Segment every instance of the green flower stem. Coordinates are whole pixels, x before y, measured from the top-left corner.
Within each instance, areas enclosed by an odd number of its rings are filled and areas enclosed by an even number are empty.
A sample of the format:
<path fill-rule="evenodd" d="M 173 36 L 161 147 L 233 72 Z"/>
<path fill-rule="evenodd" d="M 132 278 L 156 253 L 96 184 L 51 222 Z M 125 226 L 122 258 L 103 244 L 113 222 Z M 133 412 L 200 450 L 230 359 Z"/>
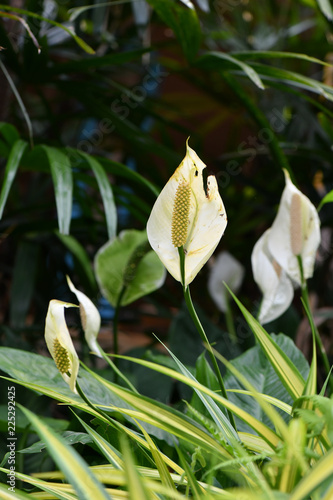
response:
<path fill-rule="evenodd" d="M 180 259 L 180 266 L 183 288 L 184 296 L 187 307 L 191 317 L 203 342 L 205 346 L 207 346 L 209 356 L 210 356 L 219 384 L 222 396 L 226 399 L 228 399 L 224 384 L 223 379 L 216 360 L 213 350 L 195 310 L 194 306 L 191 298 L 189 286 L 185 287 L 185 255 L 183 247 L 178 248 Z M 232 412 L 227 410 L 230 422 L 236 431 L 236 426 L 234 418 Z"/>
<path fill-rule="evenodd" d="M 110 359 L 109 355 L 105 353 L 105 352 L 99 344 L 98 345 L 99 351 L 103 358 L 109 365 L 115 373 L 115 374 L 118 378 L 123 380 L 125 383 L 133 392 L 138 393 L 136 389 L 128 379 L 119 369 L 114 362 Z"/>
<path fill-rule="evenodd" d="M 100 414 L 102 416 L 114 427 L 114 422 L 113 420 L 106 412 L 95 405 L 89 400 L 82 390 L 78 382 L 76 380 L 76 389 L 79 395 L 88 406 L 96 412 Z"/>
<path fill-rule="evenodd" d="M 119 314 L 121 306 L 121 302 L 125 292 L 126 288 L 125 286 L 124 286 L 119 294 L 115 308 L 115 312 L 113 322 L 113 350 L 115 355 L 117 356 L 118 354 L 118 334 Z M 116 366 L 118 363 L 117 357 L 115 361 Z"/>
<path fill-rule="evenodd" d="M 229 294 L 226 294 L 226 302 L 227 308 L 225 313 L 225 317 L 227 328 L 229 335 L 230 339 L 234 345 L 237 343 L 237 336 L 234 324 L 232 311 L 229 296 Z"/>
<path fill-rule="evenodd" d="M 312 328 L 315 338 L 325 369 L 325 370 L 330 378 L 329 380 L 331 389 L 331 393 L 333 393 L 333 379 L 330 375 L 331 368 L 330 367 L 329 361 L 318 330 L 312 317 L 311 324 Z M 312 316 L 312 311 L 311 309 L 308 292 L 307 282 L 304 276 L 303 266 L 301 256 L 297 256 L 301 277 L 301 281 L 302 285 L 301 288 L 302 298 L 306 307 Z"/>

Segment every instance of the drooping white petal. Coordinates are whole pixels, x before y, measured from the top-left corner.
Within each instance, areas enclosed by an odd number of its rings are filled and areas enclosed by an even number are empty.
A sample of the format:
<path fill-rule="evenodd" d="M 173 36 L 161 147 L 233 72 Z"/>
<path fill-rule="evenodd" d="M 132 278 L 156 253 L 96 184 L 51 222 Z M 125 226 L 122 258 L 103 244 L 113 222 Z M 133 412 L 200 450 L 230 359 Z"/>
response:
<path fill-rule="evenodd" d="M 79 360 L 71 338 L 65 320 L 64 309 L 70 307 L 77 307 L 75 304 L 67 303 L 57 300 L 51 300 L 49 306 L 46 318 L 45 329 L 45 340 L 49 351 L 54 360 L 56 361 L 56 355 L 55 342 L 58 342 L 63 349 L 65 349 L 68 355 L 69 363 L 68 373 L 60 373 L 65 381 L 70 387 L 72 391 L 76 393 L 76 383 L 79 367 Z"/>
<path fill-rule="evenodd" d="M 92 352 L 94 352 L 97 356 L 102 357 L 99 346 L 96 339 L 101 327 L 101 318 L 98 310 L 91 300 L 82 292 L 76 289 L 68 276 L 66 276 L 68 285 L 70 289 L 76 296 L 79 302 L 80 306 L 80 311 L 82 326 L 85 336 L 85 338 Z"/>
<path fill-rule="evenodd" d="M 254 247 L 251 258 L 254 279 L 263 293 L 263 298 L 258 319 L 260 323 L 267 323 L 277 318 L 287 310 L 291 303 L 294 295 L 293 286 L 285 271 L 281 268 L 272 255 L 268 245 L 271 232 L 268 228 L 257 242 Z"/>
<path fill-rule="evenodd" d="M 219 309 L 223 312 L 227 311 L 228 292 L 224 284 L 224 281 L 234 293 L 237 293 L 242 283 L 245 273 L 245 269 L 243 265 L 228 252 L 224 251 L 219 254 L 215 259 L 215 261 L 211 267 L 210 270 L 207 287 L 212 298 Z"/>
<path fill-rule="evenodd" d="M 205 191 L 202 172 L 205 166 L 196 153 L 187 145 L 186 156 L 162 190 L 154 205 L 147 224 L 147 233 L 150 244 L 172 276 L 177 280 L 181 281 L 178 249 L 173 245 L 171 237 L 172 231 L 172 221 L 175 197 L 178 186 L 182 183 L 188 183 L 191 191 L 188 219 L 188 229 L 186 242 L 184 246 L 185 256 L 185 287 L 189 284 L 207 261 L 214 251 L 224 232 L 227 222 L 224 206 L 219 193 L 215 176 L 209 176 L 207 180 L 207 195 Z"/>
<path fill-rule="evenodd" d="M 303 269 L 305 279 L 312 277 L 317 249 L 320 243 L 320 220 L 316 209 L 309 199 L 295 187 L 291 180 L 287 171 L 285 170 L 286 185 L 282 195 L 278 212 L 271 228 L 268 245 L 271 253 L 275 259 L 286 272 L 292 280 L 301 286 L 301 278 L 297 256 L 300 255 L 302 259 Z"/>

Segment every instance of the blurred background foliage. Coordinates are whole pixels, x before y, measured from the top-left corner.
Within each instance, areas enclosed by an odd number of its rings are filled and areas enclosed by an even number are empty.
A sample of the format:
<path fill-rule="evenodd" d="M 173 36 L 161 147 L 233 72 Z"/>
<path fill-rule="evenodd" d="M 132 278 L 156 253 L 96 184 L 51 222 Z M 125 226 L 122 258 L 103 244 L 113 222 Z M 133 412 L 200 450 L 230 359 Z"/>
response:
<path fill-rule="evenodd" d="M 248 309 L 255 313 L 261 297 L 252 277 L 250 258 L 255 241 L 273 221 L 284 185 L 283 167 L 290 171 L 296 184 L 316 205 L 333 186 L 332 153 L 333 11 L 325 0 L 277 0 L 263 1 L 239 0 L 198 0 L 193 4 L 187 0 L 119 0 L 95 3 L 66 0 L 15 0 L 0 6 L 0 164 L 1 168 L 0 227 L 0 338 L 3 345 L 44 353 L 43 333 L 45 316 L 50 298 L 73 301 L 64 277 L 68 273 L 77 286 L 98 304 L 104 318 L 100 344 L 112 351 L 112 312 L 101 296 L 92 265 L 98 249 L 125 229 L 143 230 L 156 196 L 185 154 L 185 141 L 190 135 L 190 144 L 207 165 L 207 174 L 215 173 L 230 222 L 215 254 L 227 249 L 245 268 L 245 276 L 239 296 Z M 202 349 L 182 307 L 182 287 L 168 275 L 164 288 L 120 310 L 120 349 L 142 355 L 156 343 L 150 332 L 170 342 L 171 350 L 186 363 L 193 366 Z M 230 341 L 224 314 L 217 310 L 207 291 L 208 264 L 192 285 L 193 300 L 199 302 L 209 338 L 230 359 L 254 342 L 235 307 L 231 306 L 238 345 Z M 329 203 L 321 211 L 323 238 L 316 273 L 310 284 L 312 300 L 328 352 L 332 354 L 332 263 L 331 240 L 332 210 Z M 302 322 L 302 310 L 298 294 L 292 307 L 267 329 L 274 333 L 283 332 L 295 338 L 306 354 L 311 344 L 310 330 Z M 154 374 L 154 382 L 137 366 L 140 389 L 167 401 L 173 396 L 170 384 L 165 384 L 165 395 Z M 73 315 L 74 335 L 80 321 Z"/>

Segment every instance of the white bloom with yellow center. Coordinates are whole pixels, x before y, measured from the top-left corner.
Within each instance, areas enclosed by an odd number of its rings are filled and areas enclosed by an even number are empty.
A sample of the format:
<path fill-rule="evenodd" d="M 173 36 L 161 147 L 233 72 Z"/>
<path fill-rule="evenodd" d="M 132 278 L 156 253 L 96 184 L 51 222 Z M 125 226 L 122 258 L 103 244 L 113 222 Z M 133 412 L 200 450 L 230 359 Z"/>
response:
<path fill-rule="evenodd" d="M 272 226 L 268 241 L 269 250 L 273 257 L 295 283 L 301 286 L 301 276 L 297 256 L 301 257 L 304 276 L 304 280 L 312 277 L 315 263 L 316 253 L 320 243 L 320 220 L 316 209 L 307 197 L 297 189 L 290 179 L 288 172 L 284 170 L 286 185 L 282 195 L 278 212 Z"/>
<path fill-rule="evenodd" d="M 101 318 L 98 310 L 91 300 L 82 292 L 76 289 L 68 276 L 66 276 L 68 285 L 70 289 L 76 296 L 79 302 L 80 312 L 81 321 L 86 340 L 92 352 L 94 352 L 97 356 L 102 357 L 99 346 L 96 339 L 101 327 Z"/>
<path fill-rule="evenodd" d="M 170 274 L 177 280 L 181 282 L 180 262 L 178 248 L 183 246 L 185 255 L 185 286 L 189 285 L 214 251 L 220 240 L 227 224 L 227 219 L 225 209 L 219 193 L 215 176 L 207 176 L 207 192 L 205 192 L 202 172 L 206 166 L 201 160 L 193 149 L 189 147 L 187 142 L 186 156 L 162 190 L 154 205 L 147 224 L 147 233 L 149 242 Z"/>
<path fill-rule="evenodd" d="M 78 307 L 73 304 L 64 302 L 57 300 L 51 300 L 49 306 L 46 318 L 45 329 L 45 340 L 49 351 L 57 367 L 66 383 L 69 385 L 71 390 L 76 393 L 76 383 L 79 367 L 79 360 L 71 338 L 65 320 L 64 309 L 70 307 Z"/>

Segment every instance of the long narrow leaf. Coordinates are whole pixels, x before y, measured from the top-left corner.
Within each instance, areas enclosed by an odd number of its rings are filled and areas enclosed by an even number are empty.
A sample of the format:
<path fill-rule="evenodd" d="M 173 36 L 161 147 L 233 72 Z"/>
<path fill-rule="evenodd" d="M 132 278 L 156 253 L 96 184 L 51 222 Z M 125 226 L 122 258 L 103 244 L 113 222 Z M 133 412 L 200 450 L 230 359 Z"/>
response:
<path fill-rule="evenodd" d="M 69 28 L 57 22 L 45 17 L 31 11 L 18 8 L 12 6 L 8 6 L 1 4 L 0 8 L 4 10 L 8 10 L 12 12 L 16 12 L 25 16 L 35 18 L 50 24 L 59 28 L 63 30 L 69 34 L 83 50 L 89 54 L 94 54 L 95 52 L 84 40 L 76 35 L 73 29 L 69 29 Z"/>
<path fill-rule="evenodd" d="M 261 78 L 268 82 L 270 81 L 274 82 L 279 81 L 292 86 L 297 87 L 300 89 L 310 91 L 320 95 L 331 101 L 333 100 L 333 89 L 327 85 L 323 84 L 317 80 L 307 77 L 295 72 L 290 71 L 280 68 L 276 68 L 258 63 L 253 63 L 252 66 L 257 72 Z"/>
<path fill-rule="evenodd" d="M 278 376 L 285 387 L 294 400 L 301 396 L 304 390 L 305 382 L 302 376 L 294 365 L 280 348 L 268 334 L 260 324 L 247 310 L 228 287 L 227 287 L 242 313 L 248 324 L 262 348 L 265 355 L 272 365 Z"/>
<path fill-rule="evenodd" d="M 73 181 L 70 161 L 66 155 L 59 149 L 43 145 L 42 147 L 47 157 L 49 163 L 53 181 L 55 192 L 59 229 L 60 233 L 65 234 L 69 233 L 70 224 L 72 212 L 72 201 Z"/>
<path fill-rule="evenodd" d="M 82 269 L 88 280 L 90 286 L 92 290 L 96 290 L 97 286 L 95 277 L 89 257 L 85 249 L 78 241 L 78 240 L 71 235 L 62 234 L 55 230 L 56 235 L 63 244 L 73 255 L 78 261 Z"/>
<path fill-rule="evenodd" d="M 214 401 L 213 399 L 203 393 L 195 387 L 194 388 L 195 392 L 204 405 L 220 431 L 223 435 L 226 440 L 231 444 L 240 440 L 237 433 L 229 421 Z M 171 351 L 163 344 L 162 344 L 176 363 L 178 367 L 183 375 L 197 383 L 199 382 L 196 379 L 189 371 Z"/>
<path fill-rule="evenodd" d="M 3 184 L 1 189 L 0 198 L 0 219 L 1 219 L 5 205 L 8 195 L 16 174 L 19 165 L 23 154 L 27 146 L 27 142 L 20 139 L 18 139 L 14 144 L 11 150 L 5 169 Z"/>
<path fill-rule="evenodd" d="M 193 496 L 194 500 L 198 500 L 202 499 L 203 490 L 190 467 L 186 461 L 180 449 L 178 447 L 177 450 L 180 460 L 182 467 L 184 468 L 189 485 L 191 488 L 191 499 Z"/>
<path fill-rule="evenodd" d="M 164 484 L 167 489 L 175 490 L 175 485 L 173 481 L 170 473 L 164 461 L 163 456 L 149 435 L 141 425 L 137 423 L 141 430 L 148 444 L 157 469 L 158 469 L 162 484 Z"/>
<path fill-rule="evenodd" d="M 90 435 L 96 445 L 108 461 L 111 464 L 117 469 L 123 469 L 123 461 L 121 457 L 119 452 L 109 443 L 97 432 L 85 422 L 77 415 L 75 415 L 88 434 Z"/>
<path fill-rule="evenodd" d="M 218 64 L 222 61 L 226 61 L 237 67 L 241 69 L 250 80 L 259 88 L 263 90 L 265 88 L 263 83 L 259 75 L 252 67 L 233 56 L 229 54 L 222 52 L 213 52 L 208 53 L 204 55 L 199 59 L 198 64 L 205 64 L 206 61 L 213 60 Z"/>
<path fill-rule="evenodd" d="M 255 50 L 251 51 L 242 51 L 230 53 L 235 57 L 242 60 L 255 59 L 271 59 L 275 58 L 280 59 L 298 59 L 326 66 L 331 66 L 330 64 L 317 58 L 301 53 L 290 52 L 268 51 Z"/>
<path fill-rule="evenodd" d="M 15 475 L 16 479 L 23 481 L 44 491 L 56 498 L 60 500 L 73 500 L 77 499 L 76 495 L 63 491 L 63 486 L 68 486 L 66 485 L 47 482 L 25 474 L 15 471 Z M 0 498 L 4 500 L 26 499 L 35 500 L 42 498 L 39 492 L 36 496 L 31 493 L 29 495 L 19 492 L 15 487 L 15 492 L 13 496 L 2 496 L 1 483 L 0 486 Z M 6 469 L 0 468 L 0 471 L 7 473 Z"/>
<path fill-rule="evenodd" d="M 316 464 L 308 473 L 299 483 L 291 494 L 288 500 L 303 500 L 308 498 L 311 492 L 321 485 L 321 484 L 330 477 L 332 481 L 333 461 L 333 448 L 328 453 L 319 460 Z"/>
<path fill-rule="evenodd" d="M 90 155 L 81 152 L 81 154 L 93 171 L 97 181 L 100 191 L 102 197 L 106 220 L 109 240 L 113 239 L 117 233 L 117 212 L 115 203 L 113 193 L 110 182 L 103 167 L 101 165 L 95 158 Z"/>
<path fill-rule="evenodd" d="M 28 494 L 19 490 L 15 487 L 14 486 L 12 491 L 10 485 L 5 485 L 0 483 L 0 498 L 3 500 L 38 500 L 38 497 L 37 497 L 32 494 Z M 5 473 L 9 473 L 8 469 L 4 469 L 0 468 L 1 471 Z M 17 475 L 15 472 L 15 477 L 17 477 Z"/>
<path fill-rule="evenodd" d="M 326 18 L 331 21 L 333 20 L 333 12 L 332 7 L 329 1 L 330 0 L 317 0 L 317 3 L 321 11 Z"/>
<path fill-rule="evenodd" d="M 225 399 L 221 396 L 195 381 L 192 380 L 180 373 L 164 366 L 141 359 L 124 356 L 119 356 L 120 358 L 125 359 L 157 371 L 180 381 L 193 388 L 195 387 L 203 393 L 208 395 L 215 401 L 231 411 L 237 416 L 246 422 L 250 426 L 273 448 L 278 444 L 279 440 L 278 436 L 264 424 L 257 419 L 228 400 Z M 137 407 L 135 403 L 132 405 Z"/>
<path fill-rule="evenodd" d="M 135 500 L 140 498 L 140 500 L 151 500 L 151 498 L 159 498 L 153 495 L 153 491 L 149 492 L 140 475 L 134 463 L 133 457 L 127 441 L 123 435 L 122 438 L 122 452 L 124 459 L 125 470 L 126 478 L 126 487 L 128 491 L 129 495 L 129 500 Z"/>
<path fill-rule="evenodd" d="M 34 427 L 39 435 L 45 442 L 50 454 L 59 467 L 64 473 L 68 481 L 72 484 L 81 500 L 110 500 L 110 497 L 101 484 L 91 472 L 88 466 L 77 452 L 64 442 L 64 440 L 48 427 L 35 415 L 24 407 L 20 406 L 25 415 Z"/>

